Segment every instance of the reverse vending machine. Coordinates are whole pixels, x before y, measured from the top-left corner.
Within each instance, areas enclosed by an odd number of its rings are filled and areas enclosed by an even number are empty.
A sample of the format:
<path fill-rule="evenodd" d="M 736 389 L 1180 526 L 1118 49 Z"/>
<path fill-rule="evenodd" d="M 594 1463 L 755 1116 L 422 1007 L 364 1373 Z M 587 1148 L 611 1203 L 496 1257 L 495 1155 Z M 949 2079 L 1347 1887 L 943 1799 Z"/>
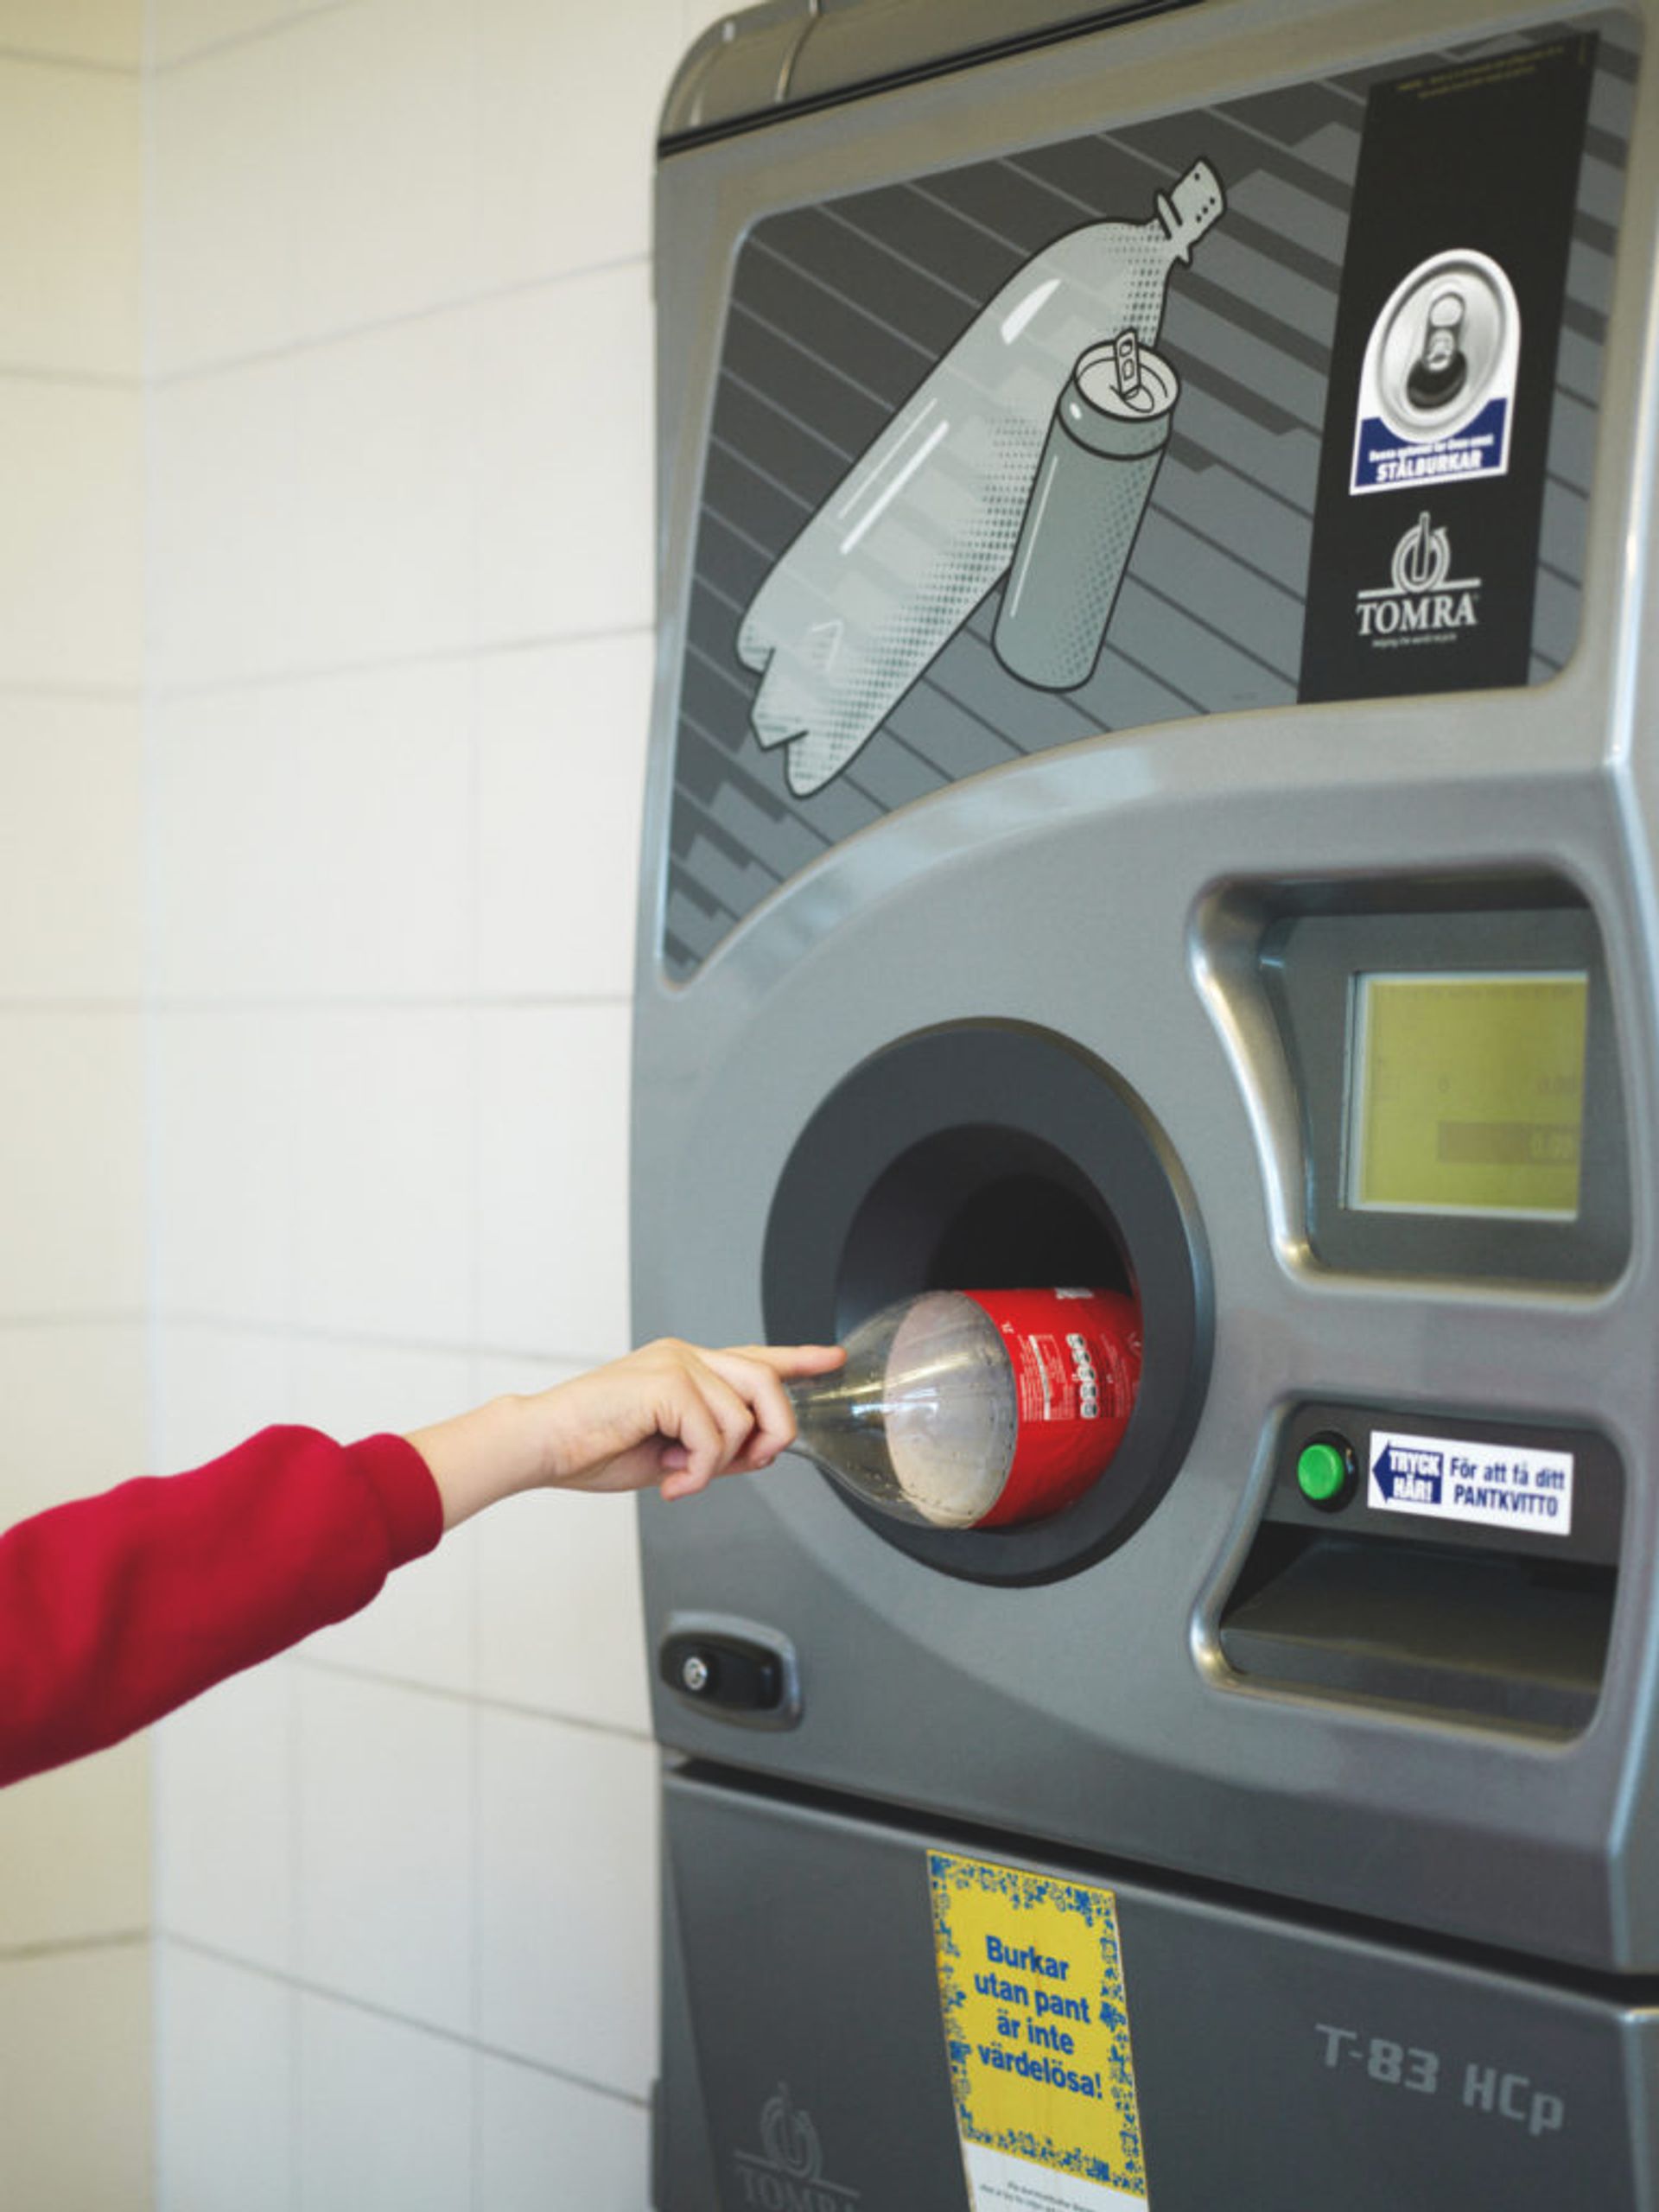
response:
<path fill-rule="evenodd" d="M 641 1520 L 657 1731 L 664 1751 L 664 2048 L 655 2133 L 658 2212 L 1400 2212 L 1659 2209 L 1659 588 L 1654 575 L 1656 131 L 1648 6 L 1513 6 L 1502 0 L 771 0 L 713 29 L 685 60 L 665 113 L 658 188 L 660 627 L 637 990 L 633 1258 L 638 1330 L 719 1341 L 826 1338 L 918 1292 L 1094 1286 L 1135 1298 L 1145 1338 L 1139 1395 L 1116 1458 L 1063 1510 L 982 1529 L 894 1522 L 798 1458 Z"/>

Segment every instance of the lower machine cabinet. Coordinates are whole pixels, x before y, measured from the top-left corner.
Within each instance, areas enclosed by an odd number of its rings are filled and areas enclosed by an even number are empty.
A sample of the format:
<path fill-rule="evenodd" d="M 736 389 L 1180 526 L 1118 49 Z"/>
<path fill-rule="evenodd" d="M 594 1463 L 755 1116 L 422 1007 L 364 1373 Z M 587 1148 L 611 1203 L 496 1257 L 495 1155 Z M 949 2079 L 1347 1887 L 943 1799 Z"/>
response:
<path fill-rule="evenodd" d="M 1659 2015 L 1651 1990 L 1535 1974 L 1524 1961 L 1446 1954 L 1408 1933 L 1300 1917 L 1295 1909 L 1154 1885 L 1007 1840 L 906 1828 L 892 1813 L 773 1795 L 735 1777 L 687 1768 L 666 1777 L 664 2063 L 656 2112 L 655 2204 L 668 2212 L 1102 2212 L 1147 2203 L 1160 2212 L 1643 2212 L 1659 2207 Z"/>

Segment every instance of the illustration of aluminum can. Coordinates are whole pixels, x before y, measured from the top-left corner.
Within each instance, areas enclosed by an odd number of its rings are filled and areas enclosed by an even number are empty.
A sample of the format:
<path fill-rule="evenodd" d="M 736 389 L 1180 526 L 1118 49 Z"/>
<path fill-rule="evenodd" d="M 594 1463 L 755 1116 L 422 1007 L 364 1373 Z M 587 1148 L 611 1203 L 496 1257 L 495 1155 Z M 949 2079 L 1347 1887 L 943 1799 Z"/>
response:
<path fill-rule="evenodd" d="M 1052 690 L 1072 690 L 1087 680 L 1096 664 L 1167 437 L 1180 386 L 1175 371 L 1128 330 L 1081 354 L 1057 406 L 1025 513 L 993 639 L 997 656 L 1012 674 L 1034 686 Z"/>

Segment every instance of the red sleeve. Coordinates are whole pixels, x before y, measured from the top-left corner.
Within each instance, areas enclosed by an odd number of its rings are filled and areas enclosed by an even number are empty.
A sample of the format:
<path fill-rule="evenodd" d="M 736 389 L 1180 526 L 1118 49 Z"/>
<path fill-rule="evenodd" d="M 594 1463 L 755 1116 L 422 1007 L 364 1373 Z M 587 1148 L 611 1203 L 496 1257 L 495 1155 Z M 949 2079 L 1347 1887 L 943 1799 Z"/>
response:
<path fill-rule="evenodd" d="M 0 1785 L 117 1742 L 227 1675 L 257 1663 L 367 1604 L 394 1567 L 434 1548 L 442 1530 L 442 1501 L 424 1460 L 403 1438 L 383 1434 L 344 1447 L 311 1429 L 273 1427 L 204 1467 L 170 1478 L 134 1479 L 103 1495 L 45 1511 L 0 1536 Z"/>

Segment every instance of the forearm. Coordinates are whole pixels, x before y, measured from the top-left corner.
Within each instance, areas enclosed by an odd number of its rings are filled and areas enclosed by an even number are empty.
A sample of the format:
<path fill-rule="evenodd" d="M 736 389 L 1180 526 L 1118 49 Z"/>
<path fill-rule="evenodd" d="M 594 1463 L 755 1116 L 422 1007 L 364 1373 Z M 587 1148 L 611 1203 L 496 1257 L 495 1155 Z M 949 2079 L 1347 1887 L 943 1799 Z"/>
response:
<path fill-rule="evenodd" d="M 423 1459 L 438 1490 L 446 1531 L 504 1497 L 557 1480 L 558 1471 L 550 1460 L 546 1433 L 549 1423 L 536 1417 L 537 1400 L 510 1395 L 494 1399 L 478 1408 L 409 1433 L 406 1440 Z"/>

